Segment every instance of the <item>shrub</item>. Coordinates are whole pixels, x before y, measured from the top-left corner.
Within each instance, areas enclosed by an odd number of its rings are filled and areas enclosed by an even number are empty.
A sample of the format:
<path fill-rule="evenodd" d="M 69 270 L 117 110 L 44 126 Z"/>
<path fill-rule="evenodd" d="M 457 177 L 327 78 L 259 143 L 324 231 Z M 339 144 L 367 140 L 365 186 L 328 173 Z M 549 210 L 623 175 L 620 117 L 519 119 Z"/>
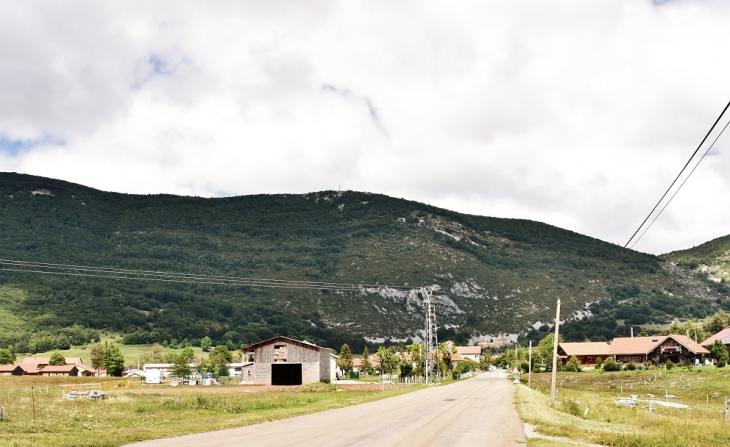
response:
<path fill-rule="evenodd" d="M 671 360 L 667 360 L 666 365 L 665 365 L 667 370 L 671 370 L 673 369 L 675 365 Z"/>
<path fill-rule="evenodd" d="M 567 361 L 563 369 L 565 371 L 577 372 L 581 372 L 582 368 L 580 363 L 578 359 L 574 356 L 569 360 Z"/>
<path fill-rule="evenodd" d="M 637 369 L 637 365 L 633 362 L 630 362 L 626 364 L 625 369 L 631 371 L 633 371 Z"/>
<path fill-rule="evenodd" d="M 596 361 L 596 367 L 600 369 L 601 368 L 604 361 L 601 357 L 597 357 L 595 363 Z"/>
<path fill-rule="evenodd" d="M 618 371 L 620 370 L 620 366 L 615 362 L 613 358 L 609 357 L 603 362 L 603 371 L 609 372 L 610 371 Z"/>
<path fill-rule="evenodd" d="M 726 346 L 720 340 L 716 340 L 714 343 L 709 346 L 709 351 L 711 352 L 712 356 L 717 362 L 717 367 L 724 367 L 728 362 L 728 350 Z"/>

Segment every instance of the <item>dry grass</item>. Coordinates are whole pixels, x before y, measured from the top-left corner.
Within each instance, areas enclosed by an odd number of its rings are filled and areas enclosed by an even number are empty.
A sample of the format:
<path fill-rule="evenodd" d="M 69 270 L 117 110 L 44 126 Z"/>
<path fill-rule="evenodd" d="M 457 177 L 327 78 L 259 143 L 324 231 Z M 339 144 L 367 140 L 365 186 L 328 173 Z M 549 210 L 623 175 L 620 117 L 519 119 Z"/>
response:
<path fill-rule="evenodd" d="M 723 396 L 730 393 L 730 371 L 707 369 L 680 369 L 670 372 L 659 370 L 607 373 L 560 374 L 558 400 L 553 406 L 549 400 L 550 374 L 533 376 L 533 390 L 520 385 L 517 398 L 519 412 L 524 421 L 536 426 L 538 432 L 547 435 L 565 437 L 572 440 L 603 445 L 635 447 L 730 445 L 730 426 L 723 424 L 722 411 Z M 649 402 L 665 401 L 689 405 L 689 409 L 664 407 L 653 402 L 651 422 L 649 418 Z M 615 403 L 621 398 L 628 398 L 632 395 L 638 396 L 636 408 L 619 407 Z M 675 395 L 675 399 L 662 399 L 666 394 Z M 531 445 L 550 445 L 531 442 Z"/>
<path fill-rule="evenodd" d="M 255 387 L 227 387 L 210 393 L 192 388 L 184 388 L 173 394 L 161 393 L 151 390 L 141 393 L 111 393 L 105 400 L 97 401 L 78 400 L 70 401 L 62 399 L 62 392 L 49 381 L 48 392 L 36 390 L 32 396 L 29 390 L 0 390 L 0 403 L 4 411 L 4 420 L 0 422 L 0 445 L 16 447 L 44 446 L 65 447 L 118 446 L 131 442 L 242 426 L 362 403 L 396 395 L 420 388 L 416 387 L 373 392 L 327 391 L 303 392 L 257 391 Z"/>

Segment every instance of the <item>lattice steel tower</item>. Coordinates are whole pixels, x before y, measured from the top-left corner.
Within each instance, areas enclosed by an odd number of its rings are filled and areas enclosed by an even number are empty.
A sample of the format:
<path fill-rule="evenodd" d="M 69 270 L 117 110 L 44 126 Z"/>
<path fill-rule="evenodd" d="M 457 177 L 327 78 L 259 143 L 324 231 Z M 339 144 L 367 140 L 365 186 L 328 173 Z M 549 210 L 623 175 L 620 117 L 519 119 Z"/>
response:
<path fill-rule="evenodd" d="M 436 317 L 432 298 L 433 292 L 442 289 L 437 285 L 432 285 L 416 290 L 422 295 L 423 301 L 423 306 L 425 317 L 425 380 L 427 384 L 436 381 L 440 381 L 440 368 L 437 333 Z"/>

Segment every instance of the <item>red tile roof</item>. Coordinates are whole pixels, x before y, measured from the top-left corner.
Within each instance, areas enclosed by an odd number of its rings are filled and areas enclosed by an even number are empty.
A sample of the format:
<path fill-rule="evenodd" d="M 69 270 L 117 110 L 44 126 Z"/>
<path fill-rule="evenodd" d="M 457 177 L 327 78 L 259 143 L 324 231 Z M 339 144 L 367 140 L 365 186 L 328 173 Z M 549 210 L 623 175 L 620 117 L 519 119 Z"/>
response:
<path fill-rule="evenodd" d="M 698 343 L 683 335 L 672 334 L 665 336 L 633 337 L 621 337 L 615 338 L 610 346 L 609 351 L 609 355 L 644 355 L 648 354 L 661 344 L 668 338 L 672 338 L 681 345 L 696 354 L 710 354 L 707 350 Z"/>
<path fill-rule="evenodd" d="M 710 337 L 701 343 L 701 346 L 706 347 L 713 343 L 717 340 L 721 340 L 722 344 L 730 344 L 730 328 L 726 328 Z"/>
<path fill-rule="evenodd" d="M 28 363 L 24 362 L 19 364 L 24 371 L 28 373 L 37 373 L 39 369 L 39 364 L 37 363 Z"/>
<path fill-rule="evenodd" d="M 572 343 L 559 343 L 558 347 L 563 350 L 568 357 L 577 356 L 602 356 L 604 357 L 609 355 L 609 351 L 610 345 L 606 342 L 576 342 Z"/>
<path fill-rule="evenodd" d="M 45 357 L 27 357 L 23 359 L 22 359 L 21 363 L 48 364 L 49 360 L 49 358 Z"/>
<path fill-rule="evenodd" d="M 462 356 L 465 355 L 480 355 L 481 353 L 481 347 L 479 346 L 457 346 L 456 349 Z"/>

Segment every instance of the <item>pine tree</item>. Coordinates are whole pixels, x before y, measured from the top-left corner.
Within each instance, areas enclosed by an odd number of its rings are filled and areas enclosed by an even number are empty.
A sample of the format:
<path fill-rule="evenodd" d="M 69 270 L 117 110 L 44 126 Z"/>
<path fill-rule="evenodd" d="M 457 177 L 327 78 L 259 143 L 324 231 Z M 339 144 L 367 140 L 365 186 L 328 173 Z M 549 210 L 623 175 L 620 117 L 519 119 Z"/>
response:
<path fill-rule="evenodd" d="M 343 345 L 340 351 L 339 357 L 337 360 L 337 365 L 340 369 L 346 373 L 349 373 L 352 369 L 352 362 L 353 358 L 352 353 L 348 344 L 343 344 Z"/>
<path fill-rule="evenodd" d="M 361 372 L 363 372 L 367 374 L 371 374 L 373 370 L 373 367 L 369 360 L 370 354 L 369 355 L 369 350 L 367 346 L 365 346 L 362 356 L 362 363 Z"/>

